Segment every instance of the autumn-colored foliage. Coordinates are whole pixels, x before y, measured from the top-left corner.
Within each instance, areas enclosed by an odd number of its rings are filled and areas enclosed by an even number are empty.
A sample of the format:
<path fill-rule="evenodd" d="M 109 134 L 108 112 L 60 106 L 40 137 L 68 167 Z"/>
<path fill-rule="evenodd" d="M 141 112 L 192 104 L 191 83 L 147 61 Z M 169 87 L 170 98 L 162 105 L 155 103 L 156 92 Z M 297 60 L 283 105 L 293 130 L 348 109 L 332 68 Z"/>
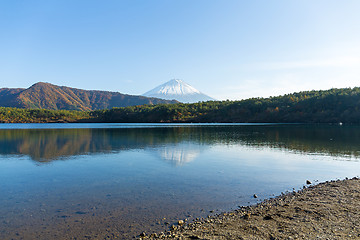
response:
<path fill-rule="evenodd" d="M 3 107 L 29 108 L 34 109 L 68 110 L 74 110 L 87 111 L 99 109 L 107 109 L 115 107 L 123 107 L 135 105 L 168 103 L 176 103 L 176 101 L 171 101 L 154 98 L 122 94 L 118 92 L 100 91 L 94 91 L 71 88 L 63 86 L 58 86 L 48 83 L 39 82 L 26 89 L 8 89 L 6 88 L 0 89 L 0 106 Z"/>

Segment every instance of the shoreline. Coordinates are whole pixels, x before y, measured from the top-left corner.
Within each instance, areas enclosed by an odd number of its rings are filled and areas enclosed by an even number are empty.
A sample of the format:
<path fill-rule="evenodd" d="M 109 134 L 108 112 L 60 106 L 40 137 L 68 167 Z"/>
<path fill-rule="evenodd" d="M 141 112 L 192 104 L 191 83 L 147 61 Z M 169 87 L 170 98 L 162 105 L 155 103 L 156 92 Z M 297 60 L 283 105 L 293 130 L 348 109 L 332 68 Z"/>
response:
<path fill-rule="evenodd" d="M 167 232 L 147 234 L 142 232 L 137 238 L 144 239 L 179 239 L 183 240 L 192 239 L 269 239 L 273 240 L 278 239 L 360 239 L 360 178 L 355 177 L 350 179 L 328 181 L 305 187 L 301 190 L 285 194 L 269 199 L 263 201 L 255 205 L 240 208 L 236 210 L 211 216 L 205 219 L 197 219 L 191 222 L 187 222 L 187 220 L 179 220 L 178 224 L 171 226 L 171 230 Z"/>

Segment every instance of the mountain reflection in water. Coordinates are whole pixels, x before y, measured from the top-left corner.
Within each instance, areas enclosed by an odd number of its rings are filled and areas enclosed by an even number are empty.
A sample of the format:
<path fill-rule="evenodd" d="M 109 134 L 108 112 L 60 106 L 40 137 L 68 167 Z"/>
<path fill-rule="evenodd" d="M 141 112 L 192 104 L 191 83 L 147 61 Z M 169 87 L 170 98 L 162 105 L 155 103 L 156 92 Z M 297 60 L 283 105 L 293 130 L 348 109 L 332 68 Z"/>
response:
<path fill-rule="evenodd" d="M 186 143 L 182 143 L 175 145 L 166 146 L 158 149 L 157 152 L 161 159 L 172 164 L 176 166 L 182 166 L 196 159 L 196 158 L 200 153 L 203 149 L 203 148 L 193 144 L 184 142 Z"/>
<path fill-rule="evenodd" d="M 76 155 L 97 154 L 118 152 L 126 150 L 147 149 L 154 149 L 161 159 L 170 162 L 177 167 L 194 160 L 200 151 L 206 145 L 210 146 L 218 144 L 227 145 L 244 145 L 252 147 L 267 147 L 303 153 L 319 153 L 334 156 L 348 156 L 359 157 L 360 130 L 358 126 L 301 125 L 282 125 L 244 126 L 234 125 L 232 126 L 221 126 L 193 127 L 189 126 L 147 128 L 143 128 L 69 129 L 0 129 L 0 155 L 27 155 L 33 160 L 39 162 L 47 162 Z M 198 144 L 202 148 L 197 148 Z"/>
<path fill-rule="evenodd" d="M 74 124 L 0 125 L 0 239 L 96 239 L 130 239 L 144 231 L 148 233 L 166 231 L 180 219 L 194 219 L 235 209 L 239 206 L 254 204 L 261 200 L 284 192 L 302 188 L 308 178 L 313 182 L 357 176 L 359 167 L 360 126 L 302 125 L 222 125 L 206 124 L 202 125 L 138 124 Z M 255 192 L 259 197 L 253 198 Z"/>

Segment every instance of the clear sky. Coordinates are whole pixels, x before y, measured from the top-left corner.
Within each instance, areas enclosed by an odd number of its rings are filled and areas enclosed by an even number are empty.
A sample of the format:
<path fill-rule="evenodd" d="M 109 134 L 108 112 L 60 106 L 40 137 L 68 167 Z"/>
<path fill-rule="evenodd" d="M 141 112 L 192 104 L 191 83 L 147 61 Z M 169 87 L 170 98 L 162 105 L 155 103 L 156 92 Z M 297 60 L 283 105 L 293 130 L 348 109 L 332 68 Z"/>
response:
<path fill-rule="evenodd" d="M 79 88 L 117 91 L 129 94 L 141 94 L 173 78 L 181 79 L 203 92 L 219 100 L 273 96 L 298 91 L 360 86 L 360 0 L 253 0 L 249 1 L 233 0 L 110 0 L 103 1 L 75 0 L 13 0 L 0 2 L 0 87 L 21 87 L 26 88 L 39 81 Z"/>

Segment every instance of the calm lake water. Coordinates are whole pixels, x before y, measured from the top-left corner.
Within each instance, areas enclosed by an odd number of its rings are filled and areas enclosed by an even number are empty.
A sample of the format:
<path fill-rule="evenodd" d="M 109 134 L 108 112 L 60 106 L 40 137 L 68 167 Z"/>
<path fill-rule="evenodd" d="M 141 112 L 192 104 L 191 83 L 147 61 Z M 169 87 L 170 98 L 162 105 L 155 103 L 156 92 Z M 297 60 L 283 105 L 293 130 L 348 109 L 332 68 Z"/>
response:
<path fill-rule="evenodd" d="M 312 125 L 298 125 L 204 124 L 47 124 L 0 124 L 0 239 L 98 239 L 119 237 L 127 240 L 144 231 L 148 233 L 166 230 L 179 219 L 192 219 L 235 209 L 239 206 L 253 204 L 263 199 L 302 187 L 307 179 L 313 182 L 358 176 L 360 168 L 360 126 Z M 252 197 L 256 192 L 258 199 Z"/>

